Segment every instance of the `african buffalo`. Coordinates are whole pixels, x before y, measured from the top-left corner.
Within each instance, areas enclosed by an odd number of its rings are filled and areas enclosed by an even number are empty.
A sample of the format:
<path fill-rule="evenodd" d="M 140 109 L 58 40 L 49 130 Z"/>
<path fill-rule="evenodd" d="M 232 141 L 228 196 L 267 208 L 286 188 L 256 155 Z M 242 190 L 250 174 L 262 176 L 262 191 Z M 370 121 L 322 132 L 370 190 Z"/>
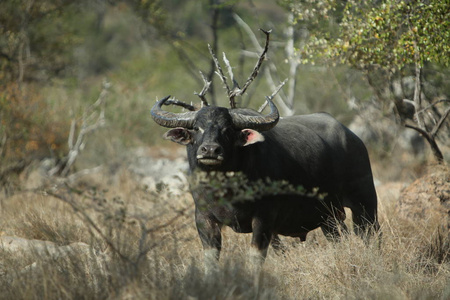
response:
<path fill-rule="evenodd" d="M 163 110 L 162 106 L 168 101 L 167 97 L 157 102 L 150 111 L 155 122 L 162 126 L 171 128 L 163 137 L 186 146 L 191 175 L 200 170 L 207 175 L 223 172 L 242 172 L 251 182 L 262 179 L 283 180 L 295 186 L 301 185 L 308 189 L 318 187 L 320 192 L 327 193 L 323 200 L 303 195 L 280 193 L 258 197 L 251 201 L 231 201 L 226 205 L 220 204 L 203 189 L 191 189 L 196 206 L 195 214 L 197 229 L 204 248 L 206 257 L 219 259 L 221 247 L 221 229 L 223 225 L 230 226 L 234 231 L 242 233 L 253 233 L 252 246 L 256 249 L 261 261 L 265 258 L 269 244 L 277 234 L 305 239 L 308 232 L 320 226 L 327 238 L 338 237 L 341 232 L 346 230 L 343 221 L 345 217 L 344 207 L 350 208 L 352 212 L 354 231 L 363 237 L 377 230 L 379 226 L 377 219 L 377 198 L 367 151 L 362 141 L 351 131 L 328 114 L 320 113 L 280 118 L 277 108 L 270 98 L 267 99 L 270 111 L 266 116 L 250 109 L 230 108 L 206 106 L 196 111 L 175 113 Z"/>

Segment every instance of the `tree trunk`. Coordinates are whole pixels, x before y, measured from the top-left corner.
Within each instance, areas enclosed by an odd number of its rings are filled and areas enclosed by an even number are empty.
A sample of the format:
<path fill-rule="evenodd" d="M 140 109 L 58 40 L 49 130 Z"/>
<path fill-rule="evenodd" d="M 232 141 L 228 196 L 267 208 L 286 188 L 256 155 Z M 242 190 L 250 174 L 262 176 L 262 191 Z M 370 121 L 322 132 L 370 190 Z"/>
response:
<path fill-rule="evenodd" d="M 444 158 L 442 152 L 441 152 L 439 147 L 436 142 L 435 138 L 429 133 L 423 129 L 422 129 L 418 127 L 407 124 L 405 124 L 405 127 L 413 129 L 420 133 L 427 141 L 429 144 L 431 148 L 433 155 L 439 164 L 441 164 L 444 162 Z"/>

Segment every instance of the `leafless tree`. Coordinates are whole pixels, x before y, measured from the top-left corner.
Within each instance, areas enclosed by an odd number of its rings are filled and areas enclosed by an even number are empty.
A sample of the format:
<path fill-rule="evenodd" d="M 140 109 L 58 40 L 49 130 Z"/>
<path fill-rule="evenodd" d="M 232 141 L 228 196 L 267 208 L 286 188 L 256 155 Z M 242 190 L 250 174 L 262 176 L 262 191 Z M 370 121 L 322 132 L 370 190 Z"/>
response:
<path fill-rule="evenodd" d="M 210 53 L 216 67 L 216 74 L 218 75 L 222 82 L 226 91 L 226 94 L 229 99 L 229 104 L 232 109 L 236 108 L 236 97 L 240 97 L 245 94 L 246 91 L 259 74 L 262 64 L 265 60 L 266 55 L 269 48 L 270 36 L 271 31 L 260 29 L 266 35 L 265 45 L 251 73 L 241 88 L 234 76 L 233 69 L 224 52 L 223 54 L 223 58 L 229 78 L 225 74 L 219 60 L 211 46 L 209 44 L 208 46 Z M 202 72 L 200 72 L 204 82 L 204 85 L 200 93 L 195 93 L 201 100 L 202 106 L 207 106 L 210 104 L 206 98 L 206 95 L 210 88 L 212 82 L 205 77 Z M 170 99 L 164 103 L 167 105 L 173 105 L 180 106 L 191 111 L 196 110 L 195 106 L 183 102 L 176 99 Z M 271 101 L 275 97 L 288 80 L 284 80 L 278 86 L 274 86 L 272 95 L 268 97 Z M 259 111 L 261 112 L 265 107 L 267 102 L 261 106 Z M 230 87 L 229 80 L 233 83 L 232 87 Z"/>
<path fill-rule="evenodd" d="M 80 120 L 72 119 L 68 140 L 68 146 L 69 150 L 67 155 L 53 168 L 49 172 L 50 176 L 58 175 L 64 177 L 68 175 L 79 154 L 82 152 L 86 144 L 86 137 L 95 131 L 105 126 L 105 113 L 106 97 L 111 84 L 105 80 L 103 84 L 102 90 L 97 100 L 85 110 Z M 84 170 L 80 173 L 85 174 L 98 169 L 97 167 L 91 170 Z M 77 122 L 81 122 L 81 123 L 77 132 Z"/>

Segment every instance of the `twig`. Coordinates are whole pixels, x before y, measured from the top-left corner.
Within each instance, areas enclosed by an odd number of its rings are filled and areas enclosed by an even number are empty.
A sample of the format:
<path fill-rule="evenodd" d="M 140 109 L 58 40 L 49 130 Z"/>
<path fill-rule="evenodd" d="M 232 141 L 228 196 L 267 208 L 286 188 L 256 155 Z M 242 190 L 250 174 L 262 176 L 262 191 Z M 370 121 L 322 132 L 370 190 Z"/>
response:
<path fill-rule="evenodd" d="M 71 182 L 73 182 L 79 178 L 87 175 L 96 173 L 103 169 L 103 166 L 101 165 L 96 167 L 88 169 L 84 169 L 75 173 L 74 173 L 67 177 L 67 181 L 70 183 Z"/>
<path fill-rule="evenodd" d="M 275 90 L 271 95 L 272 96 L 265 97 L 268 98 L 270 100 L 272 100 L 278 93 L 281 89 L 286 83 L 288 80 L 289 79 L 285 79 Z M 265 109 L 268 104 L 268 101 L 266 101 L 258 110 L 259 114 L 260 113 Z"/>
<path fill-rule="evenodd" d="M 415 82 L 413 100 L 415 104 L 416 108 L 416 113 L 415 115 L 418 126 L 422 129 L 425 129 L 425 125 L 424 118 L 421 112 L 422 110 L 422 101 L 421 96 L 422 84 L 421 80 L 422 68 L 420 64 L 420 54 L 418 47 L 417 42 L 414 38 L 413 42 L 414 48 L 415 73 Z M 407 20 L 410 22 L 410 19 Z"/>
<path fill-rule="evenodd" d="M 202 105 L 207 106 L 209 106 L 209 104 L 205 96 L 208 91 L 210 88 L 212 82 L 207 80 L 207 79 L 201 71 L 200 72 L 201 76 L 204 83 L 204 85 L 200 93 L 193 93 L 200 97 L 201 101 L 202 101 Z"/>
<path fill-rule="evenodd" d="M 447 108 L 447 109 L 444 113 L 431 132 L 431 136 L 434 137 L 436 137 L 437 134 L 440 129 L 444 123 L 445 119 L 449 116 L 450 112 L 450 108 Z"/>
<path fill-rule="evenodd" d="M 160 230 L 166 228 L 170 226 L 177 220 L 181 217 L 185 215 L 185 210 L 186 212 L 187 208 L 183 208 L 185 209 L 175 211 L 177 214 L 175 216 L 168 220 L 163 224 L 158 225 L 151 228 L 146 228 L 144 231 L 145 234 L 148 234 L 159 231 Z"/>
<path fill-rule="evenodd" d="M 122 254 L 120 250 L 116 248 L 114 244 L 103 232 L 91 218 L 80 208 L 72 201 L 68 200 L 65 196 L 55 193 L 51 191 L 47 190 L 45 193 L 54 197 L 61 200 L 69 205 L 73 208 L 75 212 L 79 213 L 83 218 L 90 226 L 89 228 L 93 228 L 94 230 L 106 243 L 122 260 L 129 262 L 131 262 L 131 260 L 126 256 Z"/>
<path fill-rule="evenodd" d="M 236 21 L 241 28 L 246 32 L 250 39 L 253 45 L 258 51 L 262 51 L 263 49 L 259 43 L 259 42 L 252 30 L 237 14 L 233 14 L 233 16 Z M 276 70 L 276 66 L 270 61 L 268 61 L 269 65 L 269 68 L 265 68 L 264 71 L 267 82 L 270 86 L 272 90 L 276 89 L 275 81 L 272 76 L 271 70 Z M 280 108 L 281 108 L 285 115 L 294 115 L 294 110 L 290 106 L 286 104 L 285 98 L 278 95 L 277 100 Z M 257 54 L 254 55 L 257 56 Z"/>
<path fill-rule="evenodd" d="M 52 176 L 59 173 L 63 177 L 68 175 L 70 169 L 74 163 L 79 154 L 84 148 L 86 141 L 85 139 L 87 135 L 105 125 L 105 107 L 106 97 L 111 84 L 104 80 L 102 90 L 97 100 L 85 110 L 81 118 L 81 124 L 79 133 L 75 141 L 76 121 L 72 120 L 68 141 L 69 151 L 66 157 L 56 166 L 49 171 L 49 175 Z M 96 112 L 99 108 L 100 112 Z"/>
<path fill-rule="evenodd" d="M 231 65 L 230 64 L 229 60 L 227 58 L 225 53 L 223 53 L 223 61 L 224 61 L 227 68 L 228 73 L 230 78 L 233 83 L 233 88 L 230 92 L 228 96 L 230 100 L 230 106 L 231 108 L 235 108 L 236 106 L 235 98 L 236 94 L 239 90 L 239 86 L 236 80 L 235 80 Z"/>
<path fill-rule="evenodd" d="M 300 62 L 296 54 L 294 43 L 295 43 L 294 24 L 295 16 L 293 11 L 288 14 L 288 24 L 286 32 L 287 36 L 287 40 L 285 48 L 286 55 L 289 63 L 289 77 L 287 90 L 287 95 L 285 99 L 286 104 L 292 109 L 294 105 L 295 92 L 297 83 L 297 72 Z"/>
<path fill-rule="evenodd" d="M 238 83 L 235 79 L 233 71 L 229 61 L 227 58 L 225 53 L 223 53 L 223 59 L 226 65 L 228 73 L 232 82 L 233 82 L 233 87 L 231 93 L 232 95 L 237 92 L 240 88 Z"/>
<path fill-rule="evenodd" d="M 209 44 L 208 43 L 208 48 L 211 55 L 213 59 L 217 69 L 216 73 L 218 74 L 224 84 L 227 91 L 227 95 L 230 95 L 230 88 L 227 82 L 226 76 L 225 76 L 218 60 L 213 50 Z"/>
<path fill-rule="evenodd" d="M 225 52 L 223 52 L 223 60 L 227 68 L 228 73 L 230 78 L 234 85 L 235 81 L 236 83 L 234 76 L 232 68 L 229 61 L 226 56 Z"/>
<path fill-rule="evenodd" d="M 428 142 L 429 143 L 434 156 L 437 159 L 438 163 L 443 163 L 444 159 L 443 155 L 438 146 L 433 135 L 432 135 L 425 130 L 419 127 L 405 123 L 404 126 L 408 128 L 413 129 L 420 133 Z"/>
<path fill-rule="evenodd" d="M 244 94 L 247 89 L 256 77 L 258 74 L 263 61 L 264 61 L 269 46 L 270 36 L 271 30 L 265 31 L 267 30 L 260 29 L 266 36 L 266 41 L 264 49 L 259 58 L 251 74 L 242 88 L 242 89 L 238 90 L 234 96 L 240 96 Z"/>
<path fill-rule="evenodd" d="M 430 104 L 426 107 L 422 109 L 419 111 L 417 112 L 420 113 L 421 113 L 433 107 L 442 102 L 450 102 L 450 100 L 448 99 L 442 99 L 438 100 Z"/>
<path fill-rule="evenodd" d="M 68 145 L 69 149 L 73 149 L 74 146 L 73 141 L 74 143 L 74 138 L 76 126 L 76 121 L 72 119 L 69 134 L 68 141 Z"/>
<path fill-rule="evenodd" d="M 217 73 L 221 78 L 226 88 L 230 103 L 230 108 L 236 108 L 236 104 L 235 97 L 243 95 L 247 89 L 257 76 L 267 53 L 269 44 L 271 30 L 267 31 L 262 29 L 260 29 L 266 36 L 266 43 L 264 48 L 252 72 L 248 78 L 242 89 L 240 89 L 234 77 L 233 71 L 228 59 L 226 57 L 225 53 L 223 53 L 223 59 L 225 63 L 230 77 L 233 83 L 233 89 L 231 90 L 228 84 L 225 76 L 217 58 L 209 45 L 209 49 L 217 68 Z"/>

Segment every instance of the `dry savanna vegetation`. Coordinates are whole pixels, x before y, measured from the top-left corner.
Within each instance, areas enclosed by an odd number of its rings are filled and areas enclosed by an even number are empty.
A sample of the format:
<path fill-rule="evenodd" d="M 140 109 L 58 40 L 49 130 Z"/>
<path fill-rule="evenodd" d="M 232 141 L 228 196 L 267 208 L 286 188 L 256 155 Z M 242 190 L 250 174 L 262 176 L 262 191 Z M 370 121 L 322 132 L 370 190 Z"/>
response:
<path fill-rule="evenodd" d="M 71 184 L 54 182 L 45 189 L 24 191 L 1 199 L 1 217 L 0 282 L 3 299 L 211 299 L 447 299 L 450 295 L 450 268 L 448 219 L 449 173 L 446 167 L 435 167 L 428 179 L 427 187 L 419 180 L 401 195 L 404 184 L 392 183 L 378 185 L 380 217 L 383 234 L 380 242 L 365 243 L 352 233 L 340 242 L 331 243 L 326 240 L 320 230 L 312 231 L 304 244 L 293 238 L 282 238 L 285 252 L 277 253 L 271 249 L 261 272 L 259 284 L 255 284 L 246 261 L 250 235 L 234 233 L 231 229 L 224 229 L 224 248 L 219 271 L 205 278 L 203 273 L 202 250 L 194 224 L 192 199 L 183 186 L 177 192 L 162 183 L 150 191 L 126 168 L 121 168 L 114 174 L 107 172 L 86 176 Z M 422 195 L 422 199 L 415 199 L 414 209 L 399 200 L 415 188 L 413 195 Z M 439 196 L 448 203 L 428 202 Z M 432 205 L 445 205 L 440 208 Z M 429 189 L 435 183 L 434 190 Z"/>
<path fill-rule="evenodd" d="M 411 1 L 261 0 L 257 1 L 101 0 L 17 0 L 0 2 L 0 299 L 388 299 L 450 299 L 450 109 L 449 29 L 448 1 Z M 193 201 L 186 185 L 187 160 L 184 148 L 162 140 L 163 129 L 152 121 L 149 113 L 154 101 L 170 94 L 188 109 L 201 107 L 206 91 L 211 105 L 257 108 L 272 94 L 282 116 L 327 111 L 360 136 L 369 150 L 379 200 L 379 214 L 382 236 L 366 243 L 352 233 L 335 242 L 328 242 L 319 229 L 308 234 L 306 241 L 282 237 L 282 252 L 269 248 L 268 256 L 256 280 L 248 261 L 251 236 L 223 228 L 223 248 L 218 270 L 205 277 L 202 247 L 195 226 Z M 219 77 L 215 74 L 218 62 L 227 66 Z M 253 71 L 256 61 L 261 68 L 257 79 Z M 347 211 L 347 226 L 351 227 L 351 211 Z M 266 40 L 258 28 L 266 29 Z M 229 75 L 228 87 L 222 79 Z M 268 35 L 272 28 L 270 48 Z"/>

